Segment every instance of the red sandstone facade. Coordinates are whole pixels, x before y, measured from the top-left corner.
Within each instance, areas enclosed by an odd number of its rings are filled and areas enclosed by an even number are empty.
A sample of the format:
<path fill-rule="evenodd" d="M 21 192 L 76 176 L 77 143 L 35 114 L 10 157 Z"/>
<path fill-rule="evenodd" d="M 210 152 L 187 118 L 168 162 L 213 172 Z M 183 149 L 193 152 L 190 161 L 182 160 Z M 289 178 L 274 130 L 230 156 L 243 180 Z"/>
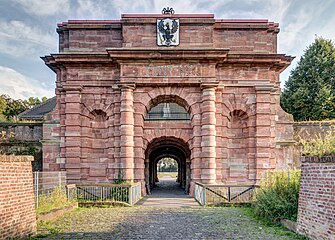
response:
<path fill-rule="evenodd" d="M 279 105 L 280 88 L 278 75 L 290 64 L 292 57 L 277 53 L 277 42 L 278 24 L 264 20 L 216 20 L 212 14 L 188 14 L 171 16 L 180 19 L 180 46 L 160 47 L 156 46 L 156 19 L 170 17 L 165 15 L 146 14 L 140 15 L 124 14 L 119 21 L 69 21 L 58 25 L 59 41 L 59 53 L 43 57 L 44 62 L 57 74 L 56 89 L 57 103 L 55 111 L 48 117 L 51 121 L 44 126 L 43 168 L 47 171 L 66 170 L 69 182 L 109 182 L 121 177 L 128 180 L 141 181 L 144 190 L 145 184 L 153 186 L 155 179 L 157 161 L 165 157 L 173 157 L 179 164 L 179 177 L 186 190 L 197 181 L 204 183 L 257 183 L 264 171 L 279 168 L 288 168 L 292 162 L 292 117 L 284 112 Z M 150 121 L 147 116 L 151 109 L 161 103 L 175 103 L 184 108 L 190 119 Z"/>

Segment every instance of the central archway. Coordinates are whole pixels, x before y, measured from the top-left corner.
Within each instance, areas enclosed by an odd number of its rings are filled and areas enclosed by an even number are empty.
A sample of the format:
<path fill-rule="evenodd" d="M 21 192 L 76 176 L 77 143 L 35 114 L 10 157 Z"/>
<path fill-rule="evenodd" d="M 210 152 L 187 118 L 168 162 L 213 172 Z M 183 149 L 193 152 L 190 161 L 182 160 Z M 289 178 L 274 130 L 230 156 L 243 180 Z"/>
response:
<path fill-rule="evenodd" d="M 146 159 L 145 164 L 145 178 L 148 194 L 155 186 L 158 178 L 157 173 L 157 165 L 160 160 L 164 158 L 171 158 L 175 160 L 178 164 L 178 176 L 177 180 L 179 183 L 180 187 L 184 189 L 186 193 L 188 193 L 190 181 L 190 174 L 191 176 L 190 167 L 190 151 L 188 145 L 181 139 L 174 137 L 161 137 L 153 140 L 149 143 L 147 148 L 145 152 Z"/>

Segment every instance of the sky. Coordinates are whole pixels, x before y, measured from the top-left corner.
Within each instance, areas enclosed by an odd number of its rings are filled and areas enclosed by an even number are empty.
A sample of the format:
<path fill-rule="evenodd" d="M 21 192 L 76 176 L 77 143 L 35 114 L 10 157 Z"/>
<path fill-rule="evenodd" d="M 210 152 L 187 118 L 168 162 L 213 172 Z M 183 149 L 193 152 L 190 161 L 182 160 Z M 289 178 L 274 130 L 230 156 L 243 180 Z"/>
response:
<path fill-rule="evenodd" d="M 280 29 L 278 36 L 278 53 L 283 53 L 296 57 L 291 66 L 282 73 L 280 77 L 282 87 L 306 48 L 313 43 L 316 36 L 320 36 L 335 41 L 335 0 L 205 0 L 184 0 L 180 1 L 174 0 L 0 0 L 0 94 L 6 94 L 15 99 L 25 99 L 29 97 L 54 97 L 56 74 L 48 68 L 39 57 L 58 52 L 58 36 L 56 32 L 57 23 L 69 20 L 86 19 L 120 19 L 122 13 L 160 13 L 164 7 L 173 7 L 176 13 L 213 13 L 216 19 L 265 19 L 279 23 Z"/>

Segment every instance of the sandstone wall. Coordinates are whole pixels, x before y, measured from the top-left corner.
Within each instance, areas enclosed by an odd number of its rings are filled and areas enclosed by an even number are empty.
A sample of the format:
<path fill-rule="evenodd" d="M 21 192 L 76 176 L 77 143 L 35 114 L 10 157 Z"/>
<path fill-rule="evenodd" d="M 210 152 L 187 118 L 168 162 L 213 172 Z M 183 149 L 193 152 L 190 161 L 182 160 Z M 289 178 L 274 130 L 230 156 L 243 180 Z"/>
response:
<path fill-rule="evenodd" d="M 335 198 L 334 200 L 335 192 L 335 157 L 326 157 L 322 158 L 314 157 L 306 157 L 302 159 L 302 164 L 301 168 L 302 170 L 298 212 L 297 228 L 298 232 L 307 236 L 312 239 L 327 239 L 331 240 L 335 239 Z"/>
<path fill-rule="evenodd" d="M 33 171 L 38 171 L 42 170 L 42 145 L 41 143 L 43 131 L 43 123 L 0 123 L 0 153 L 4 154 L 23 155 L 30 155 L 34 156 L 33 167 Z"/>
<path fill-rule="evenodd" d="M 0 137 L 2 140 L 19 141 L 29 141 L 33 142 L 38 141 L 42 139 L 42 123 L 0 123 Z"/>
<path fill-rule="evenodd" d="M 261 177 L 262 172 L 278 168 L 288 168 L 292 162 L 292 117 L 281 110 L 279 103 L 280 88 L 279 74 L 291 63 L 292 57 L 277 53 L 277 42 L 278 24 L 263 20 L 225 20 L 215 19 L 213 14 L 190 14 L 172 15 L 180 20 L 180 42 L 177 47 L 157 47 L 157 19 L 168 17 L 160 14 L 123 14 L 120 20 L 97 21 L 91 20 L 78 20 L 65 22 L 58 25 L 60 53 L 44 57 L 44 61 L 57 75 L 56 87 L 57 103 L 52 120 L 58 121 L 46 125 L 43 144 L 44 150 L 44 170 L 66 170 L 69 182 L 110 182 L 118 177 L 119 172 L 123 172 L 128 180 L 140 181 L 144 184 L 148 162 L 156 161 L 146 153 L 156 140 L 168 138 L 177 142 L 175 146 L 184 146 L 184 162 L 190 166 L 187 172 L 193 182 L 198 181 L 205 183 L 236 183 L 255 184 Z M 154 123 L 146 120 L 147 113 L 158 103 L 175 102 L 189 112 L 190 118 L 184 121 L 162 121 Z"/>
<path fill-rule="evenodd" d="M 33 178 L 31 164 L 33 157 L 27 156 L 2 156 L 0 158 L 0 239 L 5 239 L 21 237 L 25 237 L 36 232 L 36 218 L 33 187 Z"/>

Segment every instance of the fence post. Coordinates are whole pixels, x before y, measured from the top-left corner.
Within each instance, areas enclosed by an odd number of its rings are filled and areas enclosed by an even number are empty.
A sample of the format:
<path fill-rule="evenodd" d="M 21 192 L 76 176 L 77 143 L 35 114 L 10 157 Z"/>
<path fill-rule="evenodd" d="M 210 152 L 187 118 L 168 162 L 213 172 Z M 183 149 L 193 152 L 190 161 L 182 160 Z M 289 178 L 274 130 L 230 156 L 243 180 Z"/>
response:
<path fill-rule="evenodd" d="M 231 190 L 229 185 L 228 187 L 228 200 L 229 204 L 231 200 Z"/>
<path fill-rule="evenodd" d="M 133 190 L 133 188 L 132 184 L 129 188 L 129 194 L 128 192 L 129 196 L 129 204 L 132 205 L 133 205 L 133 198 L 132 194 Z"/>
<path fill-rule="evenodd" d="M 38 200 L 39 196 L 39 180 L 38 176 L 39 178 L 38 172 L 35 172 L 35 176 L 36 190 L 36 206 L 38 209 L 38 204 L 39 204 L 38 202 L 39 198 Z"/>
<path fill-rule="evenodd" d="M 101 201 L 104 201 L 104 186 L 102 186 L 101 191 Z"/>
<path fill-rule="evenodd" d="M 206 188 L 203 184 L 203 206 L 207 205 L 206 204 Z"/>

